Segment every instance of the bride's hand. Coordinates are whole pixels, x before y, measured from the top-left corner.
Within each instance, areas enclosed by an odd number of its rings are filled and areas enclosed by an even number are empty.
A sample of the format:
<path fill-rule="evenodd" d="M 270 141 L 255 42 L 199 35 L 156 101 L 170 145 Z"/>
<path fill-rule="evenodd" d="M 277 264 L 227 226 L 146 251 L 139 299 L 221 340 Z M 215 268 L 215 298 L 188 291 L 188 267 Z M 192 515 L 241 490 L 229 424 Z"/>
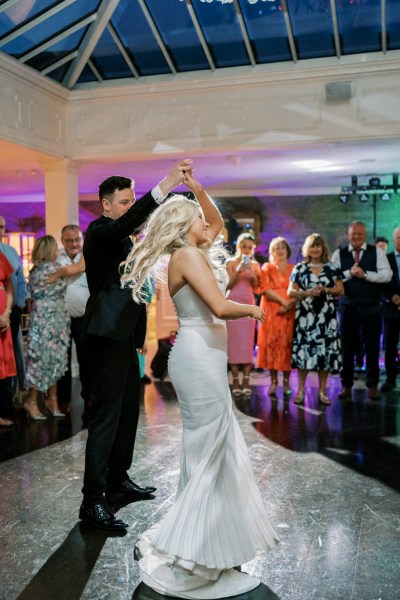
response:
<path fill-rule="evenodd" d="M 252 318 L 261 322 L 262 323 L 263 323 L 265 318 L 265 314 L 261 307 L 257 306 L 253 306 L 253 314 L 251 318 Z"/>
<path fill-rule="evenodd" d="M 195 194 L 200 191 L 204 189 L 201 183 L 193 177 L 193 171 L 191 170 L 185 170 L 184 175 L 183 183 Z"/>

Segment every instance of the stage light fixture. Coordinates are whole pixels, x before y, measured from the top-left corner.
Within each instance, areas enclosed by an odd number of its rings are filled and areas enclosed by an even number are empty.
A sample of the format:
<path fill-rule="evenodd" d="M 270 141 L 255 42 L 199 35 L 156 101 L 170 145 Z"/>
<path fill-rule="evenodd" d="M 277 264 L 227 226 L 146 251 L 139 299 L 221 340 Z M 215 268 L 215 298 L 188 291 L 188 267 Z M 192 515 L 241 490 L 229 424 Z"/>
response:
<path fill-rule="evenodd" d="M 395 173 L 393 175 L 393 187 L 395 192 L 397 192 L 398 188 L 399 188 L 398 175 L 399 174 Z"/>
<path fill-rule="evenodd" d="M 364 193 L 360 193 L 362 194 L 358 194 L 359 201 L 363 203 L 364 203 L 368 202 L 369 198 L 368 194 Z"/>
<path fill-rule="evenodd" d="M 387 192 L 385 192 L 380 196 L 381 200 L 386 202 L 390 200 L 391 198 L 391 194 Z"/>
<path fill-rule="evenodd" d="M 381 181 L 379 177 L 371 177 L 369 180 L 369 184 L 372 189 L 377 189 L 380 187 Z"/>
<path fill-rule="evenodd" d="M 343 192 L 339 194 L 339 201 L 344 204 L 346 204 L 347 203 L 349 199 L 349 195 L 347 193 L 343 193 Z"/>

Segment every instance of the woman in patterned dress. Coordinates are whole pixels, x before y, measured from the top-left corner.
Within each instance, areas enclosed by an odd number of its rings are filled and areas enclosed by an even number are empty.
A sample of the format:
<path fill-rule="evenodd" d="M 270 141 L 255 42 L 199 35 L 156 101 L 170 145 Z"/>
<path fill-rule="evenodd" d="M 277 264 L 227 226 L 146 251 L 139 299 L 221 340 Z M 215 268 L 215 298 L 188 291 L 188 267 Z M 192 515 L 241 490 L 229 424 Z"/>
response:
<path fill-rule="evenodd" d="M 30 309 L 30 317 L 27 341 L 27 384 L 29 388 L 28 398 L 24 405 L 27 414 L 34 420 L 42 420 L 46 418 L 39 410 L 38 401 L 41 392 L 47 393 L 46 407 L 55 418 L 65 416 L 59 409 L 56 392 L 58 379 L 63 375 L 67 368 L 67 357 L 69 342 L 69 317 L 65 307 L 65 299 L 66 283 L 64 279 L 59 279 L 53 283 L 48 283 L 48 277 L 60 267 L 56 262 L 58 251 L 56 240 L 52 236 L 46 235 L 36 240 L 32 254 L 33 267 L 29 275 L 28 294 Z"/>
<path fill-rule="evenodd" d="M 261 271 L 260 286 L 262 295 L 261 304 L 266 316 L 263 324 L 258 327 L 258 344 L 257 367 L 270 370 L 271 384 L 269 390 L 269 396 L 275 396 L 278 383 L 278 371 L 283 371 L 283 391 L 285 396 L 290 396 L 291 392 L 289 379 L 291 368 L 293 328 L 296 301 L 289 298 L 287 292 L 293 265 L 288 263 L 291 253 L 291 249 L 285 237 L 277 237 L 271 240 L 269 247 L 269 262 L 263 265 Z"/>
<path fill-rule="evenodd" d="M 326 394 L 326 385 L 329 372 L 338 371 L 341 365 L 341 350 L 335 302 L 334 297 L 342 295 L 344 291 L 341 270 L 334 264 L 329 261 L 329 252 L 326 242 L 319 233 L 313 233 L 306 238 L 302 250 L 304 261 L 296 265 L 292 272 L 288 293 L 290 297 L 299 300 L 296 311 L 294 330 L 292 360 L 292 366 L 298 369 L 299 377 L 299 389 L 294 402 L 300 404 L 304 401 L 305 393 L 305 384 L 308 371 L 317 371 L 319 383 L 318 400 L 324 404 L 330 404 L 330 400 Z"/>

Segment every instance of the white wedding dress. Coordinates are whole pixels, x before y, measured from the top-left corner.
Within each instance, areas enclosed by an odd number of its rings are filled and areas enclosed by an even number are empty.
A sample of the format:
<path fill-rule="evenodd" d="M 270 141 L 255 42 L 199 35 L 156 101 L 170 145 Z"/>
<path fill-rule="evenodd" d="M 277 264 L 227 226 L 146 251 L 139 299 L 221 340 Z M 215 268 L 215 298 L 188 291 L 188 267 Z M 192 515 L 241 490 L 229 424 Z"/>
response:
<path fill-rule="evenodd" d="M 152 527 L 140 536 L 136 546 L 142 580 L 151 588 L 164 595 L 190 599 L 220 599 L 246 592 L 260 585 L 259 580 L 233 569 L 274 546 L 279 540 L 267 517 L 258 488 L 254 480 L 245 442 L 232 409 L 232 400 L 227 377 L 227 337 L 225 323 L 216 319 L 204 303 L 189 285 L 185 285 L 172 298 L 179 320 L 179 332 L 169 358 L 169 374 L 176 391 L 183 423 L 180 479 L 175 503 L 161 523 Z"/>

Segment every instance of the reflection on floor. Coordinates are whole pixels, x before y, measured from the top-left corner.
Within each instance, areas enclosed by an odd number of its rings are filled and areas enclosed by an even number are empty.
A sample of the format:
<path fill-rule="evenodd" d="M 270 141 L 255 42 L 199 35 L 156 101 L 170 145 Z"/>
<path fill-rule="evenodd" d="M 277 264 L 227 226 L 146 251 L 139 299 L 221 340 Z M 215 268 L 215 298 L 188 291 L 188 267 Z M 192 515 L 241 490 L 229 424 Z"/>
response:
<path fill-rule="evenodd" d="M 244 570 L 261 579 L 262 585 L 250 594 L 234 597 L 239 600 L 399 600 L 400 528 L 399 488 L 400 428 L 399 392 L 393 391 L 374 402 L 369 400 L 362 381 L 357 382 L 351 400 L 341 402 L 336 398 L 340 386 L 338 378 L 332 378 L 329 390 L 332 406 L 318 406 L 315 375 L 309 377 L 306 402 L 303 407 L 294 406 L 292 399 L 284 399 L 281 386 L 275 399 L 268 396 L 269 379 L 261 374 L 252 374 L 253 396 L 236 399 L 236 413 L 246 439 L 255 474 L 270 517 L 281 537 L 281 543 L 268 554 L 258 557 L 245 566 Z M 28 422 L 23 415 L 16 415 L 14 428 L 0 430 L 0 469 L 1 600 L 130 600 L 161 600 L 166 597 L 158 595 L 139 582 L 138 569 L 133 559 L 133 547 L 138 534 L 165 515 L 174 498 L 179 470 L 180 419 L 174 390 L 169 382 L 157 382 L 145 387 L 132 476 L 138 483 L 155 483 L 158 488 L 156 499 L 122 505 L 117 513 L 130 524 L 126 536 L 111 536 L 77 523 L 86 433 L 82 428 L 82 402 L 76 388 L 70 418 L 39 423 Z M 297 379 L 292 375 L 293 390 Z"/>

